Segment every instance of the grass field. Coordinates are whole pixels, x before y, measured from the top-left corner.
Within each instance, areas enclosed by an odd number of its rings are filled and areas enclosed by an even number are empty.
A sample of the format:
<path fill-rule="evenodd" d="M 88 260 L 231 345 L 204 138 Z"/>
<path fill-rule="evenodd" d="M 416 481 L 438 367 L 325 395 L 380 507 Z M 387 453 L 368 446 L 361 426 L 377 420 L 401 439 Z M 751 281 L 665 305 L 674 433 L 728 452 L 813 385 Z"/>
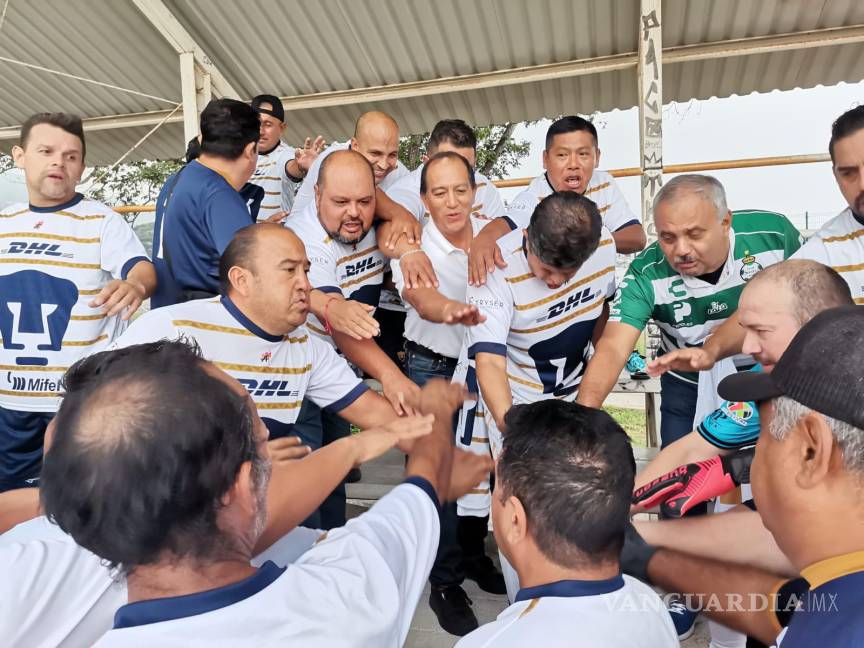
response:
<path fill-rule="evenodd" d="M 638 446 L 646 446 L 646 432 L 645 413 L 643 410 L 606 406 L 604 408 L 621 426 L 631 438 L 634 444 Z"/>

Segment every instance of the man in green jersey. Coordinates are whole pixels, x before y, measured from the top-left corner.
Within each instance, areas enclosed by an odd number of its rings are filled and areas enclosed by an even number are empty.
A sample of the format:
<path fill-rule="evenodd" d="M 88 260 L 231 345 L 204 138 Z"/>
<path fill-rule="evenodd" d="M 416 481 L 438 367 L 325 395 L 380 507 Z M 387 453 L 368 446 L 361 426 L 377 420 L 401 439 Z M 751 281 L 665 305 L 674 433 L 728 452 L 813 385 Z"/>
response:
<path fill-rule="evenodd" d="M 763 268 L 788 258 L 802 245 L 801 235 L 784 215 L 757 210 L 729 212 L 722 184 L 711 176 L 688 174 L 671 179 L 658 193 L 654 202 L 654 218 L 658 239 L 634 259 L 620 285 L 611 309 L 608 323 L 582 381 L 577 402 L 599 408 L 614 385 L 641 332 L 651 318 L 658 324 L 661 335 L 660 354 L 681 348 L 701 346 L 712 331 L 734 314 L 744 285 Z M 697 372 L 671 371 L 661 375 L 661 437 L 663 447 L 692 431 L 696 407 L 698 379 Z M 727 345 L 741 349 L 738 333 L 711 340 L 721 351 Z M 742 357 L 738 362 L 745 366 L 753 365 Z"/>

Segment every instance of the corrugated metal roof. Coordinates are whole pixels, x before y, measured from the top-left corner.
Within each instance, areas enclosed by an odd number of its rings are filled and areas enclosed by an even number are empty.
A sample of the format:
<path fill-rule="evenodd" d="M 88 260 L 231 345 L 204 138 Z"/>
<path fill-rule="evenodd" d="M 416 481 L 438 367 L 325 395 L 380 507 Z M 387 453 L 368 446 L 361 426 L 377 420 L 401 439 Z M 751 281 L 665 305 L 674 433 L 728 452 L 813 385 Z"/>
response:
<path fill-rule="evenodd" d="M 244 99 L 263 92 L 292 97 L 401 84 L 633 53 L 638 47 L 639 5 L 638 0 L 262 0 L 239 2 L 200 0 L 165 0 L 165 4 Z M 43 0 L 38 3 L 11 0 L 0 37 L 0 55 L 132 89 L 174 102 L 180 102 L 179 61 L 173 48 L 133 4 L 107 0 Z M 347 138 L 359 113 L 374 108 L 386 110 L 396 117 L 404 133 L 428 131 L 439 118 L 458 116 L 478 125 L 635 106 L 637 100 L 635 67 L 601 73 L 368 102 L 291 110 L 288 140 L 319 133 L 330 139 Z M 664 64 L 664 98 L 667 102 L 864 80 L 864 48 L 859 44 L 814 47 L 743 56 L 730 52 L 720 58 Z M 664 48 L 842 27 L 864 26 L 864 1 L 849 0 L 664 0 L 662 10 Z M 170 109 L 172 104 L 0 62 L 0 127 L 17 125 L 37 110 L 64 110 L 94 117 Z M 111 163 L 148 131 L 147 126 L 88 133 L 89 163 Z M 182 124 L 166 125 L 135 152 L 134 157 L 180 156 L 184 150 Z M 10 140 L 0 140 L 0 149 L 10 149 Z"/>

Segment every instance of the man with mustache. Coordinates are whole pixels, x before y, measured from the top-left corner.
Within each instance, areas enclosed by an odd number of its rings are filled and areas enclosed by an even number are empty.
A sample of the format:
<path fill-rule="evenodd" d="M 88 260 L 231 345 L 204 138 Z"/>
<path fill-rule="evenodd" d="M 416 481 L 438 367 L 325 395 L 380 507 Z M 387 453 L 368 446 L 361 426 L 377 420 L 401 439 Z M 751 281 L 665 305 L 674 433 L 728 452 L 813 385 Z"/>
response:
<path fill-rule="evenodd" d="M 313 315 L 306 324 L 311 332 L 339 349 L 347 359 L 381 383 L 384 394 L 400 415 L 411 409 L 404 403 L 419 390 L 371 337 L 379 333 L 377 322 L 371 316 L 379 302 L 384 264 L 372 225 L 376 207 L 376 189 L 373 169 L 365 157 L 353 150 L 334 151 L 325 158 L 319 170 L 315 192 L 315 203 L 291 217 L 288 225 L 304 243 L 311 265 L 308 276 L 311 285 L 310 308 Z M 339 416 L 325 411 L 318 417 L 315 405 L 307 401 L 299 419 L 311 421 L 311 426 L 320 419 L 325 443 L 351 433 L 349 424 Z M 322 510 L 322 525 L 327 528 L 344 524 L 344 505 L 335 507 L 331 517 L 325 506 Z M 349 329 L 350 335 L 338 332 Z M 310 437 L 318 432 L 308 431 Z"/>
<path fill-rule="evenodd" d="M 583 379 L 577 402 L 589 406 L 600 407 L 614 385 L 641 332 L 652 318 L 661 331 L 661 354 L 680 348 L 701 346 L 712 332 L 735 313 L 742 288 L 761 269 L 790 257 L 801 246 L 801 236 L 789 220 L 781 214 L 756 210 L 731 212 L 727 206 L 724 188 L 714 177 L 687 173 L 673 178 L 659 192 L 654 203 L 654 217 L 658 240 L 637 256 L 627 270 L 610 311 L 609 321 Z M 661 376 L 661 429 L 662 447 L 669 444 L 692 431 L 696 411 L 698 372 L 678 370 Z M 713 335 L 712 345 L 736 344 L 740 353 L 740 334 L 734 331 L 728 336 Z M 742 356 L 738 361 L 740 368 L 752 367 L 752 360 Z"/>

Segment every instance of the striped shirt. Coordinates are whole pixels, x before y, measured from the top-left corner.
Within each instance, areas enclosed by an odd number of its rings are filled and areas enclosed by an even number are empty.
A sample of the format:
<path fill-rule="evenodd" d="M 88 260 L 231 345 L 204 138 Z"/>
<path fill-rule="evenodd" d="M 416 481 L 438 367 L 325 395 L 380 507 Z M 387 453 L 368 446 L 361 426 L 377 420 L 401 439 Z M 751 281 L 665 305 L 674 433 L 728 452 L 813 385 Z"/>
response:
<path fill-rule="evenodd" d="M 285 169 L 285 165 L 295 158 L 295 149 L 280 141 L 273 150 L 266 154 L 259 153 L 256 168 L 249 182 L 261 187 L 265 192 L 257 216 L 259 222 L 281 211 L 291 211 L 294 199 L 294 193 L 297 186 L 288 176 Z"/>
<path fill-rule="evenodd" d="M 864 216 L 855 214 L 848 208 L 824 225 L 820 230 L 809 239 L 793 258 L 811 259 L 832 267 L 848 284 L 853 298 L 856 304 L 864 304 Z"/>
<path fill-rule="evenodd" d="M 323 408 L 338 412 L 352 403 L 368 389 L 331 346 L 313 336 L 302 326 L 286 336 L 274 336 L 263 330 L 242 313 L 228 297 L 216 297 L 154 309 L 138 318 L 113 346 L 118 348 L 165 339 L 187 338 L 197 342 L 205 358 L 240 382 L 247 389 L 272 437 L 286 436 L 297 419 L 302 401 L 306 396 Z"/>
<path fill-rule="evenodd" d="M 628 324 L 641 331 L 651 318 L 655 321 L 661 333 L 661 354 L 677 348 L 701 346 L 709 334 L 736 311 L 741 291 L 747 281 L 763 268 L 788 258 L 800 248 L 802 240 L 800 234 L 786 217 L 777 213 L 755 210 L 733 212 L 729 238 L 729 253 L 717 284 L 710 284 L 698 278 L 680 274 L 670 265 L 657 242 L 650 245 L 633 260 L 621 282 L 610 312 L 609 321 Z M 669 372 L 678 378 L 696 384 L 699 378 L 695 372 Z"/>
<path fill-rule="evenodd" d="M 108 318 L 100 307 L 90 307 L 90 303 L 111 280 L 123 278 L 139 262 L 148 260 L 143 246 L 121 216 L 105 205 L 78 194 L 68 203 L 48 208 L 38 208 L 19 203 L 0 211 L 0 334 L 3 340 L 0 355 L 0 406 L 8 409 L 38 412 L 55 412 L 59 404 L 59 380 L 72 364 L 83 357 L 105 349 L 126 326 L 119 314 Z"/>
<path fill-rule="evenodd" d="M 551 289 L 531 272 L 526 256 L 524 232 L 517 229 L 498 240 L 508 267 L 488 275 L 485 286 L 469 286 L 467 290 L 468 303 L 477 305 L 487 318 L 485 322 L 465 329 L 469 361 L 482 352 L 499 354 L 507 357 L 507 373 L 514 403 L 529 403 L 548 398 L 574 399 L 591 349 L 591 341 L 595 325 L 602 312 L 604 302 L 611 298 L 615 289 L 615 245 L 610 233 L 603 227 L 599 247 L 571 279 L 559 288 Z"/>
<path fill-rule="evenodd" d="M 595 170 L 588 184 L 584 195 L 596 203 L 604 226 L 611 232 L 615 232 L 625 227 L 641 222 L 629 207 L 615 180 L 607 171 Z M 547 176 L 544 174 L 535 178 L 531 182 L 508 206 L 506 214 L 513 228 L 526 228 L 536 207 L 542 199 L 552 194 L 554 190 L 548 180 Z"/>

